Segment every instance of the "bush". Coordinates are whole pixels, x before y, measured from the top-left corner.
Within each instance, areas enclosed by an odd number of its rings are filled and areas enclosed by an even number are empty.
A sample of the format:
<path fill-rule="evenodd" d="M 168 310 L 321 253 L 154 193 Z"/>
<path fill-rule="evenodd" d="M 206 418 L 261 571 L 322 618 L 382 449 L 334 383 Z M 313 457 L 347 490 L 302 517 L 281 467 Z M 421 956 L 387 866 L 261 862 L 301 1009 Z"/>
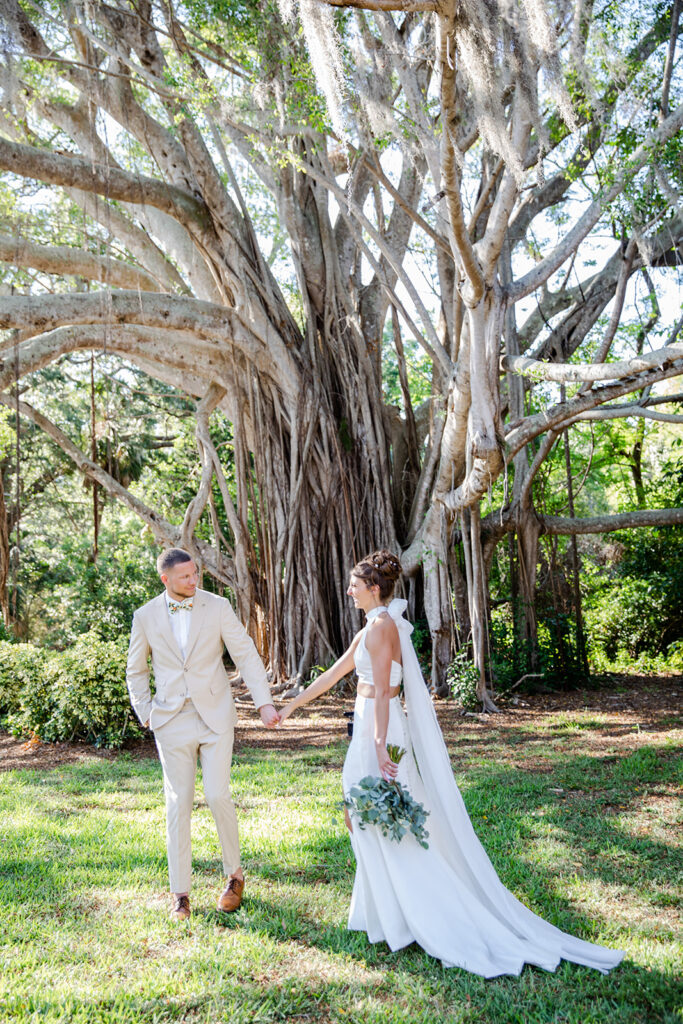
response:
<path fill-rule="evenodd" d="M 479 673 L 469 657 L 467 648 L 463 647 L 456 654 L 454 658 L 450 663 L 447 670 L 447 680 L 450 691 L 454 699 L 465 709 L 477 708 L 480 702 L 477 696 L 477 686 L 479 679 Z"/>
<path fill-rule="evenodd" d="M 498 693 L 504 693 L 516 686 L 523 676 L 530 676 L 521 686 L 521 692 L 532 692 L 552 688 L 571 688 L 585 684 L 585 677 L 580 667 L 576 641 L 576 629 L 574 620 L 563 612 L 547 611 L 537 622 L 536 664 L 532 671 L 532 651 L 529 641 L 522 641 L 516 636 L 510 608 L 493 609 L 491 624 L 491 670 Z"/>
<path fill-rule="evenodd" d="M 670 590 L 663 574 L 653 573 L 646 577 L 622 577 L 618 583 L 593 596 L 588 605 L 586 617 L 592 644 L 603 652 L 608 659 L 614 659 L 619 651 L 627 652 L 630 657 L 634 658 L 643 653 L 661 653 L 663 634 L 668 618 L 668 605 L 670 601 Z"/>
<path fill-rule="evenodd" d="M 0 642 L 0 719 L 4 719 L 9 713 L 15 711 L 20 707 L 23 695 L 42 688 L 41 682 L 45 663 L 48 656 L 47 652 L 28 643 L 13 643 L 4 640 Z"/>
<path fill-rule="evenodd" d="M 63 652 L 46 652 L 27 644 L 0 644 L 0 711 L 8 728 L 17 735 L 36 735 L 45 741 L 70 740 L 84 740 L 100 746 L 120 747 L 125 740 L 143 734 L 130 705 L 125 680 L 127 645 L 125 640 L 103 640 L 93 631 L 79 637 L 69 649 Z"/>
<path fill-rule="evenodd" d="M 125 681 L 127 650 L 127 640 L 103 640 L 95 633 L 91 632 L 80 637 L 70 649 L 51 657 L 47 668 L 55 710 L 46 725 L 55 739 L 77 737 L 102 746 L 120 747 L 127 737 L 143 734 L 131 707 Z"/>

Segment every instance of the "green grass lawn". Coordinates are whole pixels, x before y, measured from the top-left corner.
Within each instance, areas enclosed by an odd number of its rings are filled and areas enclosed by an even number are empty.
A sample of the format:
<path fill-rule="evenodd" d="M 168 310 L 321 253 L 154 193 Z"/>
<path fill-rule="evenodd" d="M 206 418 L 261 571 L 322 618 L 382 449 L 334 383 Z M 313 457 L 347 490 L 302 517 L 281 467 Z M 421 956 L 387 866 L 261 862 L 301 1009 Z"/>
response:
<path fill-rule="evenodd" d="M 626 949 L 626 961 L 608 977 L 564 962 L 554 975 L 527 966 L 521 977 L 485 981 L 458 969 L 446 970 L 415 947 L 394 953 L 345 928 L 354 868 L 338 805 L 345 744 L 289 750 L 241 750 L 236 756 L 233 776 L 247 878 L 246 900 L 238 913 L 224 918 L 214 910 L 220 884 L 217 839 L 199 788 L 193 822 L 195 881 L 190 926 L 169 921 L 160 768 L 155 760 L 137 760 L 125 753 L 111 760 L 92 757 L 50 769 L 0 772 L 1 848 L 0 1021 L 153 1024 L 170 1021 L 265 1024 L 276 1021 L 439 1022 L 546 1024 L 680 1023 L 683 1003 L 675 929 L 681 858 L 675 839 L 676 748 L 668 731 L 596 748 L 595 737 L 609 737 L 610 721 L 578 710 L 512 730 L 461 730 L 451 747 L 458 779 L 476 828 L 506 885 L 539 914 L 582 937 Z"/>

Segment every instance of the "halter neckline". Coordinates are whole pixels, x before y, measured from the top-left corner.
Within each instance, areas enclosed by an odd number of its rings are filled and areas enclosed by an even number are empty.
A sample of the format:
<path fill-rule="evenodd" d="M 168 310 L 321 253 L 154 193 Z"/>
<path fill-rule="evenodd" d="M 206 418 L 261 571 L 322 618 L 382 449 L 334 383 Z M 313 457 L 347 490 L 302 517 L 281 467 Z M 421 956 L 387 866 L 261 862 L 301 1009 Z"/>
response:
<path fill-rule="evenodd" d="M 388 612 L 388 606 L 382 604 L 375 607 L 371 609 L 366 612 L 366 622 L 368 622 L 372 619 L 376 617 L 384 612 Z"/>

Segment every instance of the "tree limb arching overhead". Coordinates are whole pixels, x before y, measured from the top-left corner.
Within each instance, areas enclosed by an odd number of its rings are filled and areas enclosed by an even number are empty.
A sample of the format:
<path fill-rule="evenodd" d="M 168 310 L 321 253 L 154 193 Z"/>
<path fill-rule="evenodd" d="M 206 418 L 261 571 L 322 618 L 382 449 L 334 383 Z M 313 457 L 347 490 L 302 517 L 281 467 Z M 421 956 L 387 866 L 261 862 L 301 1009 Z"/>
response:
<path fill-rule="evenodd" d="M 308 0 L 238 26 L 214 14 L 213 32 L 167 0 L 84 5 L 68 0 L 55 9 L 7 0 L 0 157 L 9 187 L 59 195 L 87 224 L 87 245 L 46 232 L 23 199 L 0 237 L 1 273 L 33 272 L 24 294 L 1 296 L 2 386 L 7 389 L 71 351 L 106 348 L 199 400 L 197 443 L 203 473 L 199 498 L 183 519 L 189 537 L 211 478 L 224 501 L 214 548 L 226 551 L 243 607 L 257 606 L 270 636 L 268 655 L 275 675 L 298 679 L 348 642 L 358 624 L 345 605 L 345 571 L 366 551 L 383 544 L 401 549 L 430 627 L 433 683 L 442 688 L 454 641 L 452 596 L 457 593 L 460 623 L 485 621 L 488 552 L 478 505 L 510 475 L 499 516 L 514 524 L 529 567 L 538 538 L 531 467 L 539 452 L 552 452 L 554 433 L 593 416 L 616 416 L 615 397 L 649 389 L 626 408 L 641 417 L 660 398 L 657 386 L 681 372 L 676 338 L 667 346 L 645 340 L 670 327 L 666 309 L 641 331 L 628 333 L 634 283 L 648 273 L 658 286 L 682 258 L 683 223 L 670 198 L 680 192 L 676 156 L 682 116 L 676 76 L 667 71 L 653 117 L 642 84 L 658 61 L 671 68 L 681 27 L 671 17 L 678 7 L 638 14 L 623 59 L 610 61 L 605 27 L 589 16 L 576 25 L 571 0 L 525 4 L 334 2 L 347 10 L 342 22 L 319 14 L 327 5 Z M 414 417 L 386 407 L 381 369 L 390 351 L 408 382 L 400 320 L 431 365 L 430 398 Z M 207 437 L 208 407 L 217 395 L 217 406 L 235 425 L 235 492 L 229 491 Z M 610 382 L 560 400 L 547 381 Z M 491 707 L 485 666 L 478 654 L 481 699 Z M 467 537 L 466 580 L 452 552 Z M 600 322 L 616 295 L 622 308 L 606 329 Z M 595 269 L 577 272 L 592 250 Z"/>

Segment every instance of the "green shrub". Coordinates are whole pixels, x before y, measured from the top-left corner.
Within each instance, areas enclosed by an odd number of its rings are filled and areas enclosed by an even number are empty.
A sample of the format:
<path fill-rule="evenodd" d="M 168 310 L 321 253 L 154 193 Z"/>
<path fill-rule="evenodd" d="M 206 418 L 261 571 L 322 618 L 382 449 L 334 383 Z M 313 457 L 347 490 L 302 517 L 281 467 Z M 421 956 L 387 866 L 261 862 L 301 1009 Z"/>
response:
<path fill-rule="evenodd" d="M 0 720 L 4 720 L 10 712 L 15 712 L 20 708 L 23 694 L 42 689 L 41 682 L 43 670 L 48 654 L 43 649 L 27 643 L 12 643 L 2 639 L 0 643 Z M 36 692 L 36 699 L 39 706 L 42 699 Z M 30 727 L 26 732 L 31 732 Z"/>
<path fill-rule="evenodd" d="M 83 635 L 66 651 L 51 656 L 45 671 L 50 683 L 53 706 L 52 716 L 45 724 L 46 739 L 64 739 L 79 738 L 105 747 L 120 747 L 125 739 L 142 733 L 131 707 L 125 681 L 127 640 L 102 640 L 97 633 L 91 632 Z"/>
<path fill-rule="evenodd" d="M 592 646 L 603 652 L 607 659 L 615 659 L 619 650 L 634 659 L 643 653 L 657 654 L 662 652 L 664 631 L 670 617 L 671 589 L 669 580 L 662 573 L 652 573 L 646 577 L 625 576 L 600 592 L 592 594 L 586 604 L 586 620 Z"/>
<path fill-rule="evenodd" d="M 455 654 L 447 669 L 447 679 L 450 691 L 454 699 L 465 709 L 477 708 L 480 703 L 477 693 L 477 686 L 479 679 L 479 673 L 470 659 L 468 649 L 464 647 Z"/>
<path fill-rule="evenodd" d="M 574 620 L 565 613 L 549 610 L 537 620 L 537 636 L 536 659 L 533 669 L 531 643 L 516 636 L 510 608 L 497 608 L 492 611 L 490 635 L 491 651 L 491 670 L 497 693 L 504 693 L 517 685 L 520 679 L 526 675 L 528 679 L 521 685 L 521 692 L 536 691 L 546 688 L 571 688 L 585 683 L 585 677 L 580 667 L 576 641 L 576 629 Z"/>
<path fill-rule="evenodd" d="M 130 706 L 125 681 L 127 642 L 124 638 L 117 640 L 102 640 L 97 633 L 91 632 L 79 637 L 71 647 L 62 652 L 47 652 L 27 644 L 0 644 L 0 711 L 8 728 L 17 735 L 36 735 L 45 741 L 84 740 L 100 746 L 119 747 L 127 739 L 143 734 Z"/>

